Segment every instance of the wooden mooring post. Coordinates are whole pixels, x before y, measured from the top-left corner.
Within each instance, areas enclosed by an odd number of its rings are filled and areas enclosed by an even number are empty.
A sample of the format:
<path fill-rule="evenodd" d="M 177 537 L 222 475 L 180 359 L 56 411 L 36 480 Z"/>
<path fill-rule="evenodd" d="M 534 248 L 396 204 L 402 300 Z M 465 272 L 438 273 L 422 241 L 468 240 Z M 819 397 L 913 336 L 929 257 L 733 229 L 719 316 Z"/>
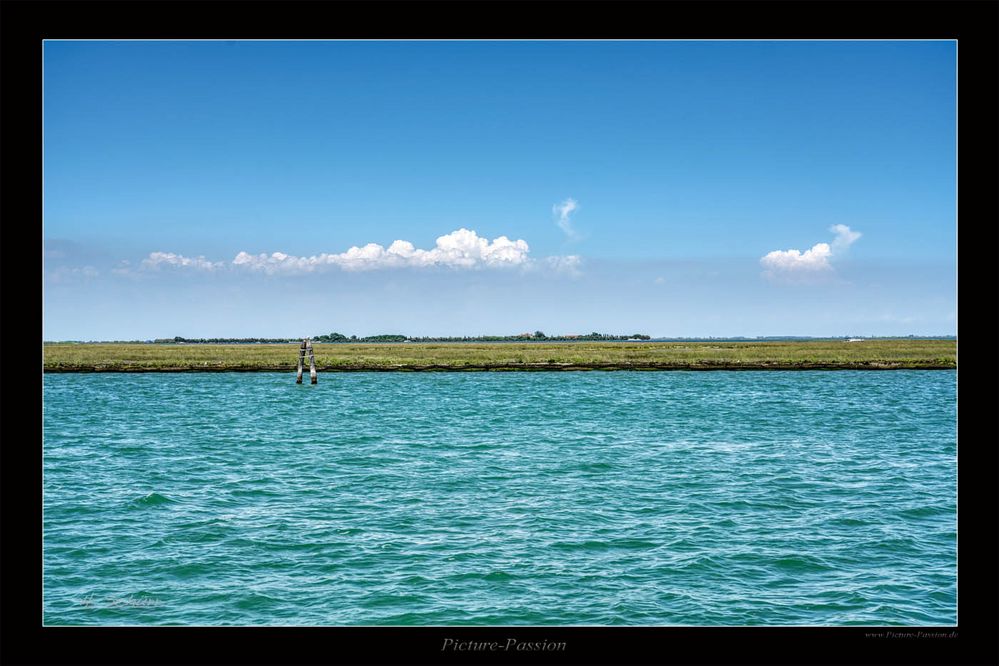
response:
<path fill-rule="evenodd" d="M 317 384 L 317 373 L 314 353 L 310 339 L 303 339 L 299 349 L 296 384 L 302 384 L 304 365 L 304 360 L 306 353 L 308 353 L 310 370 L 310 380 L 313 385 Z"/>

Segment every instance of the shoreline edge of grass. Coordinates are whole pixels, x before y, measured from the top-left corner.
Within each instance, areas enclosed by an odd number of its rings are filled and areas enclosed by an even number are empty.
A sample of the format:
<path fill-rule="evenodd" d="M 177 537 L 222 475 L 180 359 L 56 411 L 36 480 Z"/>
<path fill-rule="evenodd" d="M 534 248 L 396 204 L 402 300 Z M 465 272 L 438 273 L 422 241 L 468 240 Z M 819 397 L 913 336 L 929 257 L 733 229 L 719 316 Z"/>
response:
<path fill-rule="evenodd" d="M 947 370 L 956 368 L 956 340 L 869 340 L 857 344 L 835 339 L 826 341 L 699 343 L 648 342 L 642 343 L 411 343 L 315 344 L 318 372 L 465 372 L 580 371 L 845 370 Z M 295 372 L 298 348 L 290 345 L 177 345 L 94 343 L 51 343 L 43 345 L 43 369 L 44 373 L 137 372 Z"/>

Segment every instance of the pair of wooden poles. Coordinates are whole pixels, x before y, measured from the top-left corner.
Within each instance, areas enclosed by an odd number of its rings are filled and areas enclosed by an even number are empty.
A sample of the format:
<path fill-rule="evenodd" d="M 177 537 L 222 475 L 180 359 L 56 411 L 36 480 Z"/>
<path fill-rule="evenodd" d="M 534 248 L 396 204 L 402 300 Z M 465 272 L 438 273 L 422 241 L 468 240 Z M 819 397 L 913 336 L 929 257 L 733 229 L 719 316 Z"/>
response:
<path fill-rule="evenodd" d="M 314 354 L 311 341 L 310 339 L 303 339 L 299 351 L 296 383 L 301 385 L 303 377 L 303 373 L 304 359 L 307 352 L 309 360 L 309 368 L 311 384 L 317 384 L 317 373 Z"/>

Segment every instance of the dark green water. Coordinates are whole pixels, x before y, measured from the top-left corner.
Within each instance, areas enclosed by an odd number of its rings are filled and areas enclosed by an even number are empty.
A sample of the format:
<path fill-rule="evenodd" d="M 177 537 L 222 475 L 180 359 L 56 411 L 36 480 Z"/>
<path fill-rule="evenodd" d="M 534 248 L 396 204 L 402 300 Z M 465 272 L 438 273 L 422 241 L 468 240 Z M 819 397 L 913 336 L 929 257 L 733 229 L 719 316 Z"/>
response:
<path fill-rule="evenodd" d="M 952 371 L 859 372 L 370 373 L 322 375 L 318 386 L 296 385 L 290 374 L 54 374 L 44 378 L 44 619 L 45 624 L 436 625 L 941 625 L 956 623 L 956 373 Z"/>

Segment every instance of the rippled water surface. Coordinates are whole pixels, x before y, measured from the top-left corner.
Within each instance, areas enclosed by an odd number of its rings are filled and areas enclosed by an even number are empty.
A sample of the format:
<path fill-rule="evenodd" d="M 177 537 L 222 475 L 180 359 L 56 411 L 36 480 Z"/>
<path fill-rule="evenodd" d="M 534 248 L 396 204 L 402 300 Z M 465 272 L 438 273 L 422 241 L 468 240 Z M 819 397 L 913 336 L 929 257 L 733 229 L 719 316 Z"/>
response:
<path fill-rule="evenodd" d="M 54 374 L 44 378 L 44 620 L 46 624 L 232 624 L 729 625 L 952 624 L 956 622 L 956 391 L 954 371 L 770 372 L 392 373 L 322 374 L 318 386 L 296 385 L 290 374 Z"/>

